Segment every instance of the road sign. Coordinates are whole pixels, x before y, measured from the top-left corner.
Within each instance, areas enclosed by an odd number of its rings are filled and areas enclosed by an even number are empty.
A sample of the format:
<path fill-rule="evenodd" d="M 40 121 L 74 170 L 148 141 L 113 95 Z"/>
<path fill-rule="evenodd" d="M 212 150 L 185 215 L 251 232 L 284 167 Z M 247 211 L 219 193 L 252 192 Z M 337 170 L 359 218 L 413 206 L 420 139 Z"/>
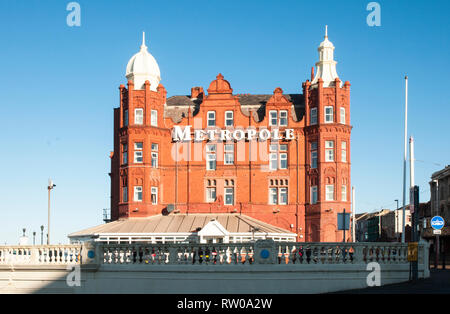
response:
<path fill-rule="evenodd" d="M 408 261 L 418 261 L 418 242 L 411 242 L 409 243 L 408 244 L 408 256 L 407 254 Z"/>
<path fill-rule="evenodd" d="M 441 232 L 441 230 L 435 230 L 437 229 L 433 230 L 433 234 L 437 235 L 441 235 L 442 230 Z"/>
<path fill-rule="evenodd" d="M 434 216 L 431 220 L 430 224 L 433 229 L 438 230 L 442 229 L 444 227 L 445 223 L 443 218 L 439 216 Z"/>

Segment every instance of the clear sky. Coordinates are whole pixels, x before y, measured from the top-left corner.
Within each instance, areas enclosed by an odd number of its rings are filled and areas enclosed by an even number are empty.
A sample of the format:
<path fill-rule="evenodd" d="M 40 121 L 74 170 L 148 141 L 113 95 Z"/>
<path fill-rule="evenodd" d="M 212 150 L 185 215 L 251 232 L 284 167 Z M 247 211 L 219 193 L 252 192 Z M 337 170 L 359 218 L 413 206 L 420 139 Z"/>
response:
<path fill-rule="evenodd" d="M 22 228 L 27 228 L 27 236 L 36 231 L 40 243 L 39 226 L 47 224 L 47 181 L 50 176 L 57 186 L 52 193 L 52 242 L 65 244 L 69 233 L 102 223 L 102 208 L 109 208 L 110 182 L 108 174 L 110 170 L 109 152 L 113 149 L 113 108 L 119 105 L 118 85 L 126 83 L 125 68 L 130 57 L 140 49 L 142 31 L 146 32 L 149 50 L 159 63 L 163 83 L 169 96 L 189 94 L 192 86 L 207 87 L 220 71 L 230 83 L 235 93 L 271 93 L 279 86 L 287 93 L 301 93 L 301 83 L 310 77 L 311 68 L 318 59 L 317 47 L 323 39 L 325 25 L 329 25 L 329 38 L 336 47 L 335 57 L 340 78 L 351 82 L 352 164 L 352 184 L 356 189 L 357 213 L 396 207 L 395 199 L 402 200 L 404 115 L 404 75 L 409 75 L 409 133 L 414 135 L 416 144 L 416 182 L 421 188 L 421 201 L 429 201 L 429 182 L 431 174 L 450 163 L 450 143 L 448 129 L 450 106 L 449 70 L 450 28 L 448 21 L 450 1 L 419 1 L 405 0 L 377 1 L 381 6 L 381 27 L 369 27 L 366 22 L 368 1 L 357 0 L 347 1 L 264 1 L 260 0 L 222 1 L 117 1 L 81 0 L 81 27 L 69 27 L 66 23 L 68 0 L 17 0 L 0 2 L 0 89 L 1 93 L 0 114 L 2 122 L 0 163 L 2 167 L 0 185 L 0 243 L 17 244 Z"/>

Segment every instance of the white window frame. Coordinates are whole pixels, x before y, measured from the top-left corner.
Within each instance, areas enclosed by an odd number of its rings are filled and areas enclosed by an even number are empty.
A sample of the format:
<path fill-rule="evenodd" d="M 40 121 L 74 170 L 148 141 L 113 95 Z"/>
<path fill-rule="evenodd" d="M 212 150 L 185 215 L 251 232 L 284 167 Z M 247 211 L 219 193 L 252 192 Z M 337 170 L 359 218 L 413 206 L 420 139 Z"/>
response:
<path fill-rule="evenodd" d="M 134 202 L 142 202 L 143 197 L 142 186 L 134 186 L 134 199 L 133 197 Z"/>
<path fill-rule="evenodd" d="M 284 169 L 282 170 L 288 169 L 288 158 L 287 153 L 280 153 L 279 156 L 279 169 Z M 283 168 L 283 162 L 285 162 L 285 166 Z"/>
<path fill-rule="evenodd" d="M 135 110 L 135 114 L 134 119 L 135 117 L 134 124 L 139 125 L 143 125 L 144 123 L 144 109 L 142 108 L 136 108 Z"/>
<path fill-rule="evenodd" d="M 275 110 L 270 110 L 269 113 L 269 126 L 277 126 L 278 120 L 278 112 Z"/>
<path fill-rule="evenodd" d="M 216 112 L 214 111 L 208 111 L 207 114 L 207 127 L 212 127 L 216 126 Z M 211 113 L 211 117 L 210 115 Z"/>
<path fill-rule="evenodd" d="M 135 142 L 134 145 L 134 163 L 143 163 L 143 146 L 143 142 Z M 140 143 L 142 146 L 141 148 L 138 148 L 138 145 L 136 145 Z M 139 157 L 141 160 L 142 161 L 138 161 Z"/>
<path fill-rule="evenodd" d="M 318 187 L 316 186 L 311 186 L 311 203 L 312 205 L 317 204 L 318 200 Z"/>
<path fill-rule="evenodd" d="M 347 187 L 346 185 L 342 185 L 341 190 L 341 201 L 347 201 Z"/>
<path fill-rule="evenodd" d="M 279 126 L 288 126 L 288 111 L 286 110 L 280 110 L 279 115 Z M 284 119 L 284 121 L 282 124 L 282 120 Z M 283 116 L 284 114 L 284 118 Z"/>
<path fill-rule="evenodd" d="M 225 144 L 224 147 L 224 165 L 233 165 L 234 163 L 234 144 Z M 231 150 L 230 148 L 231 146 Z"/>
<path fill-rule="evenodd" d="M 234 112 L 232 111 L 225 111 L 225 119 L 224 123 L 225 127 L 232 127 L 234 124 Z M 228 116 L 229 114 L 231 115 L 230 117 Z"/>
<path fill-rule="evenodd" d="M 156 143 L 152 143 L 151 146 L 151 167 L 154 168 L 158 168 L 158 158 L 159 156 L 158 151 L 159 145 Z"/>
<path fill-rule="evenodd" d="M 334 162 L 334 141 L 330 140 L 331 141 L 325 141 L 325 162 Z"/>
<path fill-rule="evenodd" d="M 224 205 L 231 206 L 229 205 L 234 205 L 234 187 L 225 187 L 224 190 Z M 230 195 L 231 195 L 232 199 L 232 203 L 227 202 L 227 196 Z M 228 191 L 231 190 L 231 193 Z"/>
<path fill-rule="evenodd" d="M 347 142 L 346 141 L 342 141 L 341 144 L 341 162 L 347 162 L 347 144 L 346 146 Z"/>
<path fill-rule="evenodd" d="M 310 111 L 310 125 L 316 125 L 317 123 L 317 108 L 311 108 Z"/>
<path fill-rule="evenodd" d="M 157 205 L 158 203 L 158 187 L 151 187 L 151 201 L 152 205 Z M 153 197 L 154 196 L 156 197 Z"/>
<path fill-rule="evenodd" d="M 272 170 L 277 170 L 278 164 L 278 154 L 276 153 L 270 153 L 269 156 L 269 169 Z"/>
<path fill-rule="evenodd" d="M 153 109 L 151 111 L 151 126 L 153 126 L 157 127 L 158 125 L 158 111 Z"/>
<path fill-rule="evenodd" d="M 333 106 L 325 106 L 324 109 L 325 114 L 324 117 L 324 123 L 333 123 L 334 121 L 334 111 Z M 331 113 L 327 113 L 327 109 L 330 109 L 331 111 Z"/>
<path fill-rule="evenodd" d="M 326 185 L 325 188 L 326 188 L 325 191 L 326 192 L 325 199 L 327 201 L 333 201 L 335 200 L 334 193 L 334 185 Z"/>
<path fill-rule="evenodd" d="M 217 148 L 215 144 L 207 144 L 206 147 L 206 170 L 210 170 L 212 171 L 216 170 L 217 166 L 217 161 L 216 154 Z M 214 162 L 214 167 L 211 167 L 210 162 Z"/>
<path fill-rule="evenodd" d="M 269 205 L 277 205 L 278 203 L 278 189 L 275 187 L 269 187 Z"/>
<path fill-rule="evenodd" d="M 216 201 L 216 196 L 217 198 L 216 191 L 216 187 L 212 187 L 210 186 L 206 188 L 206 202 L 208 203 L 212 203 Z"/>
<path fill-rule="evenodd" d="M 346 111 L 344 107 L 340 107 L 340 123 L 342 124 L 346 124 Z"/>
<path fill-rule="evenodd" d="M 278 196 L 278 204 L 281 205 L 287 205 L 288 203 L 288 188 L 286 187 L 282 187 L 278 188 L 279 195 Z M 285 201 L 283 201 L 283 195 L 285 195 Z"/>

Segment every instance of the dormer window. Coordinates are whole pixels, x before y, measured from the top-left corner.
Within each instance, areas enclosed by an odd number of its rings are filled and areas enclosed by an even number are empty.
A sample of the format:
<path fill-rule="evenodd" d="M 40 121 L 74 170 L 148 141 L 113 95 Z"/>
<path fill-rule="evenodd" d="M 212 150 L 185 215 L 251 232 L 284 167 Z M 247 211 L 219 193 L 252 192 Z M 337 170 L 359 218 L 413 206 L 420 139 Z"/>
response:
<path fill-rule="evenodd" d="M 277 111 L 270 111 L 269 114 L 269 125 L 272 126 L 276 126 L 278 123 Z"/>
<path fill-rule="evenodd" d="M 226 111 L 225 114 L 225 127 L 228 127 L 233 126 L 234 122 L 233 115 L 233 111 Z"/>
<path fill-rule="evenodd" d="M 216 116 L 215 111 L 208 111 L 207 114 L 207 126 L 210 127 L 214 127 L 216 124 Z"/>
<path fill-rule="evenodd" d="M 282 126 L 286 126 L 288 125 L 287 118 L 288 112 L 285 110 L 281 110 L 280 113 L 280 120 L 279 125 Z"/>

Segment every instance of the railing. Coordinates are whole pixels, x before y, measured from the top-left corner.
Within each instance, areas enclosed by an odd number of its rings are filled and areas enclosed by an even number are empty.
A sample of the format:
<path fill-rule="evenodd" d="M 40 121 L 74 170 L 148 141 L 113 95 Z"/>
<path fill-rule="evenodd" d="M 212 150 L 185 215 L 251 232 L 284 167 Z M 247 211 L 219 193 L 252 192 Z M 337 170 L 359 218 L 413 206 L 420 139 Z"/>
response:
<path fill-rule="evenodd" d="M 241 265 L 266 264 L 318 265 L 323 264 L 365 264 L 376 261 L 380 264 L 407 264 L 407 244 L 395 243 L 313 243 L 275 242 L 271 240 L 259 240 L 253 243 L 217 244 L 148 244 L 144 243 L 128 244 L 112 244 L 88 242 L 81 245 L 22 246 L 0 246 L 0 265 L 60 265 L 79 264 L 114 265 L 136 264 L 149 265 Z M 424 263 L 428 255 L 427 244 L 420 242 L 419 247 L 419 264 Z"/>
<path fill-rule="evenodd" d="M 0 265 L 57 265 L 80 264 L 81 260 L 81 245 L 46 245 L 44 246 L 0 246 Z"/>

